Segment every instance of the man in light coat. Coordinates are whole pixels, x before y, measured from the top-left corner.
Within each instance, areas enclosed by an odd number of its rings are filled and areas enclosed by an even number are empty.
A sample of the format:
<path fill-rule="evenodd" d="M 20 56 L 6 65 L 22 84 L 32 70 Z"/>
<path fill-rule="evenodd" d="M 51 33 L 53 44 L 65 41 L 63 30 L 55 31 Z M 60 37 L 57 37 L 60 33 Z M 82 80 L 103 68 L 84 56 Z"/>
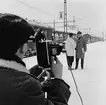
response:
<path fill-rule="evenodd" d="M 81 69 L 85 68 L 84 67 L 84 63 L 85 53 L 87 50 L 87 45 L 86 41 L 82 36 L 82 32 L 78 31 L 77 35 L 76 48 L 76 65 L 75 69 L 79 68 L 78 67 L 79 59 L 81 59 Z"/>
<path fill-rule="evenodd" d="M 74 60 L 74 50 L 75 52 L 76 43 L 73 38 L 73 35 L 75 34 L 71 33 L 70 33 L 66 41 L 66 42 L 65 46 L 67 59 L 68 67 L 69 70 L 73 70 L 72 65 L 72 64 Z"/>

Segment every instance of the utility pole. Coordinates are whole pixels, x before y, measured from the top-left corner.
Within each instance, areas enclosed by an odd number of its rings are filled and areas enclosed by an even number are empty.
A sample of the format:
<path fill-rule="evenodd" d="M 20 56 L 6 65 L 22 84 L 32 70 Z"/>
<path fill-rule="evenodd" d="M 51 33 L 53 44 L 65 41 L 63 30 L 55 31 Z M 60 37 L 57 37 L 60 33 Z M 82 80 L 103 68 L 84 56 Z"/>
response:
<path fill-rule="evenodd" d="M 64 36 L 66 39 L 65 33 L 67 33 L 67 2 L 68 1 L 64 0 Z"/>
<path fill-rule="evenodd" d="M 54 29 L 54 40 L 55 38 L 55 20 L 53 21 Z"/>
<path fill-rule="evenodd" d="M 53 22 L 54 28 L 55 30 L 55 19 Z"/>
<path fill-rule="evenodd" d="M 76 21 L 75 16 L 73 16 L 73 25 L 75 28 L 75 23 Z"/>
<path fill-rule="evenodd" d="M 91 28 L 89 28 L 88 31 L 89 35 L 91 32 Z"/>
<path fill-rule="evenodd" d="M 76 23 L 75 25 L 76 21 L 75 16 L 73 16 L 73 22 L 72 20 L 73 25 L 72 23 L 72 29 L 75 29 L 76 27 Z"/>

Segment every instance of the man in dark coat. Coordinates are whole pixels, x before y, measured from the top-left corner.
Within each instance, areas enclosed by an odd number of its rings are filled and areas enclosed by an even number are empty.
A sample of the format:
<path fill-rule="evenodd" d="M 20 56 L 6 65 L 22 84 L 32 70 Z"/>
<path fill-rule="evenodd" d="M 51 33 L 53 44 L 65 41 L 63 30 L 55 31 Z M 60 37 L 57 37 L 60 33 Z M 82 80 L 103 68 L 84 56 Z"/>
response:
<path fill-rule="evenodd" d="M 55 78 L 51 79 L 51 84 L 49 88 L 48 86 L 47 93 L 47 98 L 45 98 L 45 95 L 41 84 L 38 80 L 37 78 L 30 74 L 28 70 L 26 69 L 25 64 L 22 60 L 27 49 L 27 42 L 30 35 L 34 35 L 34 29 L 29 25 L 27 21 L 20 17 L 12 14 L 0 14 L 0 59 L 0 105 L 67 105 L 69 97 L 70 97 L 69 85 L 63 80 L 61 79 L 62 77 L 62 65 L 58 59 L 57 59 L 55 65 L 53 61 L 52 66 L 52 70 L 54 74 Z"/>
<path fill-rule="evenodd" d="M 84 66 L 84 63 L 85 53 L 87 50 L 87 45 L 86 41 L 82 36 L 82 32 L 78 31 L 77 35 L 76 46 L 76 65 L 75 69 L 79 68 L 78 67 L 79 59 L 81 59 L 81 67 L 83 70 Z"/>

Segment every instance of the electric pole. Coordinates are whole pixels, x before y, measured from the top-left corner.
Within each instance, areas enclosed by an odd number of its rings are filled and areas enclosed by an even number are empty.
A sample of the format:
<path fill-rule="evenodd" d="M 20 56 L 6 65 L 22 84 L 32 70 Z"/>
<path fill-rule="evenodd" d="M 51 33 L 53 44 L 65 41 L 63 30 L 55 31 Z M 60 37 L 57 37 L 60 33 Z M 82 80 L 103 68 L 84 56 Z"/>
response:
<path fill-rule="evenodd" d="M 89 28 L 88 31 L 89 35 L 91 32 L 91 28 Z"/>
<path fill-rule="evenodd" d="M 54 28 L 55 30 L 55 19 L 53 22 Z"/>
<path fill-rule="evenodd" d="M 76 21 L 75 16 L 73 16 L 73 25 L 75 28 L 75 23 Z"/>
<path fill-rule="evenodd" d="M 67 2 L 68 1 L 64 0 L 64 36 L 66 39 L 65 33 L 67 33 Z"/>

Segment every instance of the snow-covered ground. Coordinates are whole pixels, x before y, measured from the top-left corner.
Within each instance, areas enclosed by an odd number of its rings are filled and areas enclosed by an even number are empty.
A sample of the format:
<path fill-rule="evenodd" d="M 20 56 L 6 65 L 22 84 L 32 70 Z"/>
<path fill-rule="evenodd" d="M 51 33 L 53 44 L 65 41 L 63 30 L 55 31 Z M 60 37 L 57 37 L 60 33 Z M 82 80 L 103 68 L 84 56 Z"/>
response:
<path fill-rule="evenodd" d="M 97 42 L 88 45 L 88 49 L 86 53 L 85 61 L 85 65 L 84 70 L 81 70 L 80 67 L 80 62 L 79 65 L 79 69 L 75 70 L 72 71 L 74 75 L 78 88 L 80 94 L 83 100 L 84 104 L 85 105 L 106 105 L 106 72 L 106 42 Z M 81 105 L 81 102 L 79 97 L 76 91 L 75 83 L 74 83 L 71 72 L 68 69 L 67 65 L 66 56 L 65 54 L 60 54 L 62 55 L 58 56 L 61 61 L 63 64 L 63 78 L 70 86 L 71 95 L 69 101 L 69 105 Z M 37 64 L 36 56 L 34 57 L 32 57 L 24 59 L 24 60 L 26 64 L 28 69 L 34 65 Z M 73 64 L 73 68 L 75 65 L 75 61 Z"/>

